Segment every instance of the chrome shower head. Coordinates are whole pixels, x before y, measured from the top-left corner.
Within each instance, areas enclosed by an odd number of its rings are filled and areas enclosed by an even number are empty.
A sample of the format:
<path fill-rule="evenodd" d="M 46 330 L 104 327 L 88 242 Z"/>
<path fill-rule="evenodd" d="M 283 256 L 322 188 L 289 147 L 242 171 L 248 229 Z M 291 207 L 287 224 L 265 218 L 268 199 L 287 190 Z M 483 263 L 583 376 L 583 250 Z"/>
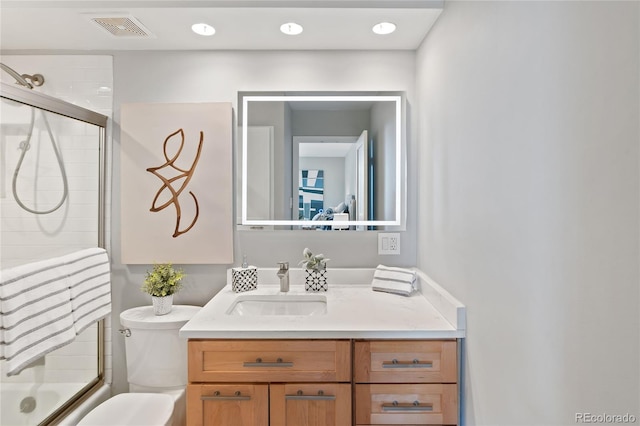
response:
<path fill-rule="evenodd" d="M 21 75 L 7 65 L 0 63 L 0 68 L 9 74 L 15 79 L 17 83 L 30 89 L 32 89 L 36 86 L 42 86 L 44 83 L 44 76 L 40 74 L 28 75 L 30 74 L 23 74 Z"/>

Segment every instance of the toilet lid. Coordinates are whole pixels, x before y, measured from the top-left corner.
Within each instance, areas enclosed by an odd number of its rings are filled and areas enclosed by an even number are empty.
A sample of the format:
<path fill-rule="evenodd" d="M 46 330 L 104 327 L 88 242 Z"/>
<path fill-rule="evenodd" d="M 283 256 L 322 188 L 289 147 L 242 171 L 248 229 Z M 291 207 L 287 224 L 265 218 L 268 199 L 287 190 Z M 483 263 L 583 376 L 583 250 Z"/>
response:
<path fill-rule="evenodd" d="M 145 393 L 123 393 L 115 396 L 102 403 L 87 414 L 80 422 L 77 426 L 112 426 L 116 425 L 121 426 L 133 425 L 138 426 L 160 426 L 167 425 L 171 419 L 174 408 L 174 399 L 170 396 L 165 394 Z"/>
<path fill-rule="evenodd" d="M 123 311 L 120 315 L 120 321 L 122 326 L 133 329 L 152 329 L 156 330 L 163 329 L 179 329 L 187 323 L 201 308 L 200 306 L 180 305 L 173 305 L 171 312 L 165 315 L 156 315 L 153 310 L 153 307 L 151 305 L 133 308 Z"/>

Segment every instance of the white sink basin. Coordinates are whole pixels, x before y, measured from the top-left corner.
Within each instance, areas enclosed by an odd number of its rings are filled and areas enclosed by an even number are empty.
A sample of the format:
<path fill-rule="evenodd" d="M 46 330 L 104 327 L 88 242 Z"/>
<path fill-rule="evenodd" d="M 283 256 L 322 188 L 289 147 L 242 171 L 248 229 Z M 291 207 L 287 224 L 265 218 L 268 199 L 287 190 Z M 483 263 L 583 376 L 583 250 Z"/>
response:
<path fill-rule="evenodd" d="M 320 295 L 297 295 L 279 294 L 277 295 L 241 295 L 237 297 L 226 312 L 227 315 L 250 316 L 282 316 L 284 315 L 299 316 L 325 315 L 327 311 L 327 303 L 326 296 Z"/>

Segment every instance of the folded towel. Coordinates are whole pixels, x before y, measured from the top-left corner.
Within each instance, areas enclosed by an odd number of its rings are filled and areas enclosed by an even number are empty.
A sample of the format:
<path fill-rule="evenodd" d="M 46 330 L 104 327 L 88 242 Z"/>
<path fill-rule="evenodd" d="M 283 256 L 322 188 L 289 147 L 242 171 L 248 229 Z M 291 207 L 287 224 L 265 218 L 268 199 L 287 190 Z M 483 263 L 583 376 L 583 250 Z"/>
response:
<path fill-rule="evenodd" d="M 65 271 L 59 257 L 23 265 L 2 271 L 0 275 L 0 344 L 0 358 L 6 360 L 7 376 L 18 374 L 25 367 L 44 355 L 73 341 L 75 335 L 70 292 Z"/>
<path fill-rule="evenodd" d="M 374 273 L 374 276 L 372 282 L 372 290 L 377 291 L 386 292 L 406 296 L 410 296 L 416 289 L 416 273 L 412 270 L 394 267 L 389 267 L 379 264 Z"/>
<path fill-rule="evenodd" d="M 90 325 L 105 317 L 111 313 L 111 298 L 110 265 L 106 251 L 101 248 L 91 248 L 81 250 L 62 257 L 69 284 L 75 332 L 77 335 Z"/>

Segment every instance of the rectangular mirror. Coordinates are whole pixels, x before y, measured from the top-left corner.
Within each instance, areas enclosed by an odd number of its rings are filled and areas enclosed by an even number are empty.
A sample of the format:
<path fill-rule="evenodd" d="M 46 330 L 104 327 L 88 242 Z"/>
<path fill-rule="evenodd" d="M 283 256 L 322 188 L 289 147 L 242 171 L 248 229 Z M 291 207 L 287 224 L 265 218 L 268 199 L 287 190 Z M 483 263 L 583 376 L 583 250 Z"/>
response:
<path fill-rule="evenodd" d="M 239 97 L 242 145 L 241 150 L 241 224 L 253 229 L 365 230 L 401 225 L 403 154 L 402 95 L 334 94 L 269 94 L 241 93 Z"/>

